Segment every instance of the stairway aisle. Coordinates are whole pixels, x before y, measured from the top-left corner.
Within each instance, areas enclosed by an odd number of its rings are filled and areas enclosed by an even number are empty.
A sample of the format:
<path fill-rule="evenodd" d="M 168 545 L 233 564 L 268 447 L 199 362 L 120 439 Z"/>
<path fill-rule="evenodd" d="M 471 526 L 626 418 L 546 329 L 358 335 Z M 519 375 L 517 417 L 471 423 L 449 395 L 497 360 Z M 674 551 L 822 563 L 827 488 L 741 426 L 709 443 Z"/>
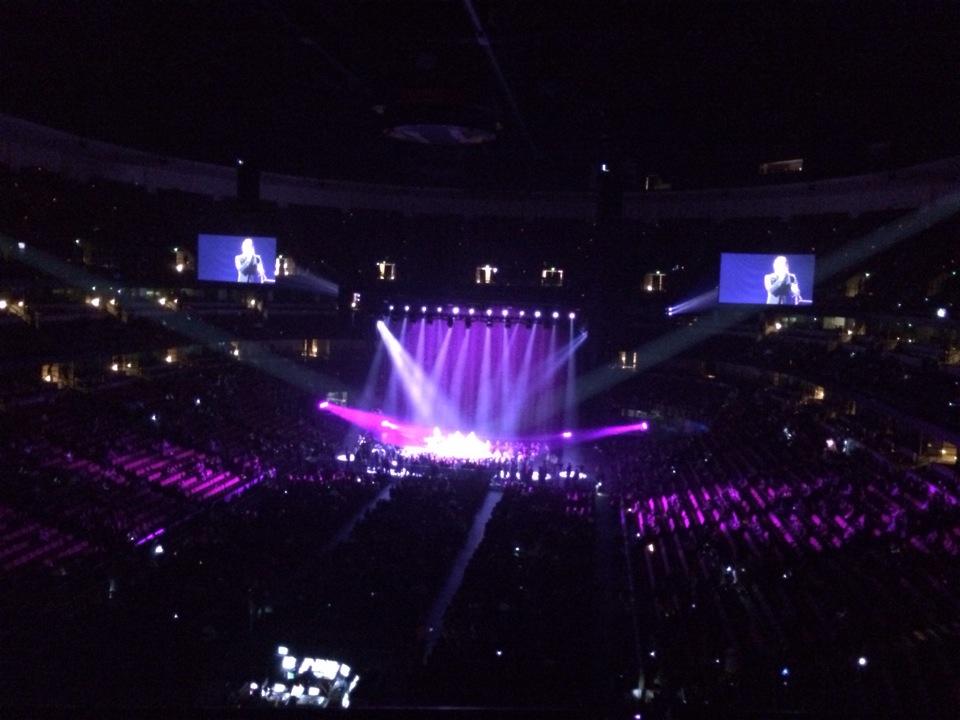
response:
<path fill-rule="evenodd" d="M 326 545 L 324 548 L 324 552 L 328 551 L 341 544 L 349 537 L 357 523 L 372 509 L 381 501 L 389 500 L 391 491 L 395 483 L 392 480 L 387 483 L 375 497 L 360 508 L 344 525 Z"/>
<path fill-rule="evenodd" d="M 489 489 L 477 513 L 463 547 L 455 560 L 443 587 L 431 607 L 426 619 L 427 637 L 423 660 L 425 664 L 442 632 L 442 623 L 445 612 L 460 586 L 466 569 L 475 551 L 483 539 L 485 528 L 495 508 L 502 498 L 503 492 L 499 489 Z"/>

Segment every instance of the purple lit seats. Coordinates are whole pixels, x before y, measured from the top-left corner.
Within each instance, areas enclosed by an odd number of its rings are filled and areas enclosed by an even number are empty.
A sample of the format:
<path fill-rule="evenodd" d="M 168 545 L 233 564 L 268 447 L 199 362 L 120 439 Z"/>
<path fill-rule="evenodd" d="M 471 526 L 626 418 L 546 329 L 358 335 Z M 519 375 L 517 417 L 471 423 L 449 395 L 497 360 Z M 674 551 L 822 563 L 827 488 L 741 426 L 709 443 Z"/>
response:
<path fill-rule="evenodd" d="M 155 447 L 141 447 L 115 456 L 113 462 L 125 471 L 162 487 L 173 487 L 187 495 L 211 498 L 224 494 L 240 482 L 242 478 L 225 471 L 218 472 L 210 468 L 218 464 L 215 460 L 193 449 L 177 447 L 165 442 L 159 449 Z"/>
<path fill-rule="evenodd" d="M 683 623 L 686 616 L 711 617 L 713 637 L 706 642 L 720 653 L 723 647 L 751 645 L 761 651 L 770 642 L 814 642 L 854 608 L 884 624 L 898 623 L 901 617 L 937 617 L 930 609 L 933 599 L 946 596 L 942 580 L 923 561 L 960 554 L 960 515 L 957 510 L 960 485 L 957 474 L 941 467 L 904 471 L 862 461 L 857 466 L 819 464 L 817 447 L 773 448 L 734 437 L 704 437 L 691 441 L 696 448 L 683 448 L 683 461 L 667 460 L 655 447 L 639 466 L 631 500 L 625 507 L 627 527 L 636 538 L 634 572 L 649 603 L 648 610 L 666 623 Z M 890 573 L 899 572 L 896 611 L 872 607 L 871 598 L 890 596 Z M 688 460 L 697 456 L 711 459 L 707 464 Z M 889 554 L 891 546 L 911 555 Z M 850 563 L 848 549 L 856 554 L 857 562 Z"/>
<path fill-rule="evenodd" d="M 23 518 L 8 508 L 0 506 L 0 570 L 8 572 L 30 565 L 57 563 L 68 558 L 88 554 L 93 550 L 86 541 L 76 539 L 60 531 Z"/>
<path fill-rule="evenodd" d="M 148 534 L 165 525 L 184 511 L 179 503 L 154 491 L 149 485 L 141 485 L 133 482 L 116 468 L 106 468 L 86 459 L 70 459 L 66 451 L 51 445 L 45 445 L 42 468 L 52 471 L 60 469 L 67 470 L 83 481 L 84 494 L 68 496 L 69 488 L 65 487 L 58 494 L 59 502 L 52 498 L 47 505 L 66 518 L 78 515 L 95 516 L 100 524 L 107 524 L 125 533 L 128 537 L 137 538 Z"/>
<path fill-rule="evenodd" d="M 65 528 L 89 539 L 123 537 L 136 544 L 189 516 L 196 509 L 184 504 L 189 500 L 205 500 L 226 497 L 244 489 L 240 477 L 221 468 L 218 461 L 193 449 L 180 447 L 139 435 L 111 417 L 97 421 L 100 436 L 109 437 L 109 443 L 90 446 L 86 439 L 90 431 L 68 402 L 47 409 L 41 432 L 30 433 L 17 443 L 14 459 L 30 473 L 23 478 L 24 487 L 42 488 L 41 496 L 32 499 L 26 494 L 22 509 L 37 517 L 55 517 L 62 520 Z M 93 461 L 93 457 L 102 457 L 102 462 Z"/>

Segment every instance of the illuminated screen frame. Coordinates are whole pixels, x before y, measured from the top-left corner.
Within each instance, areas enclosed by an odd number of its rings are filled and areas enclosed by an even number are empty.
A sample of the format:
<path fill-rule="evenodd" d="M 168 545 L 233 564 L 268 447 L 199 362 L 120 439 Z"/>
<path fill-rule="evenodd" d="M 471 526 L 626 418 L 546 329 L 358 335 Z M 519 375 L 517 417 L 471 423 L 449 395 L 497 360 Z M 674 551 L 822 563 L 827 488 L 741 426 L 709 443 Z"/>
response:
<path fill-rule="evenodd" d="M 242 235 L 231 235 L 199 233 L 197 237 L 197 280 L 204 282 L 213 282 L 235 284 L 273 284 L 276 280 L 275 276 L 277 251 L 277 238 L 268 236 Z M 252 243 L 255 255 L 260 257 L 264 280 L 256 270 L 256 265 L 241 260 L 243 244 L 249 239 Z"/>
<path fill-rule="evenodd" d="M 810 307 L 814 301 L 816 255 L 799 253 L 726 253 L 721 253 L 718 295 L 718 303 L 723 304 L 750 305 L 770 305 L 798 307 Z M 797 282 L 791 283 L 787 277 L 776 272 L 774 264 L 779 257 L 786 258 L 789 272 Z"/>

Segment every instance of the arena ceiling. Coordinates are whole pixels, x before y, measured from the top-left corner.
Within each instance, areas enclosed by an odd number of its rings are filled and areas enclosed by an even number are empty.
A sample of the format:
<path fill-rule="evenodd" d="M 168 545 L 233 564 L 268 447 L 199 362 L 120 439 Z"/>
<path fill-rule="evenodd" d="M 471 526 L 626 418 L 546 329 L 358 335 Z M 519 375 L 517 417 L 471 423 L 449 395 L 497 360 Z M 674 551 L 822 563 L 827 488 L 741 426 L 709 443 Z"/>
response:
<path fill-rule="evenodd" d="M 641 187 L 645 175 L 656 172 L 676 187 L 739 183 L 755 179 L 758 162 L 804 156 L 806 175 L 816 177 L 888 168 L 958 152 L 956 125 L 960 82 L 960 4 L 918 2 L 843 4 L 781 3 L 689 4 L 610 1 L 440 0 L 252 0 L 248 2 L 107 2 L 57 3 L 26 0 L 0 4 L 0 111 L 85 135 L 189 158 L 226 163 L 242 157 L 268 170 L 368 181 L 510 189 L 580 189 L 594 186 L 601 162 L 607 162 L 626 189 Z"/>

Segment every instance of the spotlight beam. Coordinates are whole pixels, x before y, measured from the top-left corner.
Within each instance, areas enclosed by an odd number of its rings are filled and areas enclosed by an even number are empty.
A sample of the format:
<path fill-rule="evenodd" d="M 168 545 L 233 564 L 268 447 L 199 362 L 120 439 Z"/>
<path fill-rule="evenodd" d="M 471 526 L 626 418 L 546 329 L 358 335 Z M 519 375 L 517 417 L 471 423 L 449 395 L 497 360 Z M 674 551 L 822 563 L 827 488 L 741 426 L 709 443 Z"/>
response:
<path fill-rule="evenodd" d="M 507 411 L 511 398 L 516 396 L 521 389 L 517 384 L 515 375 L 511 370 L 511 359 L 513 355 L 513 347 L 517 334 L 517 326 L 508 327 L 504 324 L 503 333 L 505 341 L 501 345 L 500 376 L 500 392 L 498 417 L 499 421 L 499 433 L 504 434 L 513 432 L 514 428 L 508 427 Z"/>
<path fill-rule="evenodd" d="M 506 427 L 508 432 L 513 432 L 518 424 L 520 413 L 523 409 L 523 403 L 528 395 L 526 388 L 528 387 L 538 326 L 534 324 L 529 330 L 517 387 L 522 390 L 515 396 L 504 413 L 506 420 Z M 522 399 L 518 396 L 522 394 Z"/>
<path fill-rule="evenodd" d="M 530 387 L 525 389 L 523 393 L 518 394 L 515 400 L 515 412 L 519 414 L 525 407 L 529 398 L 536 397 L 540 399 L 533 411 L 532 417 L 535 423 L 543 423 L 557 414 L 561 408 L 559 396 L 555 393 L 546 395 L 541 395 L 545 390 L 549 389 L 556 374 L 567 364 L 568 369 L 567 378 L 568 387 L 564 387 L 563 408 L 570 403 L 576 404 L 576 383 L 570 384 L 570 368 L 574 361 L 576 350 L 587 340 L 587 332 L 583 332 L 562 349 L 550 360 L 545 370 Z M 566 422 L 567 427 L 573 422 Z"/>
<path fill-rule="evenodd" d="M 472 0 L 463 0 L 464 6 L 474 28 L 478 45 L 486 55 L 492 70 L 508 103 L 515 120 L 529 146 L 531 157 L 537 154 L 535 145 L 515 98 L 494 52 L 492 44 L 474 7 Z M 530 159 L 527 157 L 527 170 L 530 171 Z"/>
<path fill-rule="evenodd" d="M 683 301 L 676 305 L 668 308 L 668 316 L 701 311 L 709 307 L 715 306 L 718 301 L 719 288 L 717 287 Z"/>
<path fill-rule="evenodd" d="M 422 369 L 409 355 L 398 340 L 394 337 L 383 321 L 377 321 L 377 328 L 384 342 L 402 388 L 413 408 L 415 416 L 422 422 L 429 422 L 434 416 L 435 409 L 440 411 L 441 417 L 446 411 L 446 401 L 440 395 L 438 389 L 433 387 Z M 422 339 L 418 338 L 418 347 Z"/>
<path fill-rule="evenodd" d="M 491 342 L 492 327 L 486 325 L 483 330 L 484 335 L 482 348 L 476 418 L 479 428 L 488 428 L 491 411 Z"/>
<path fill-rule="evenodd" d="M 385 352 L 384 347 L 382 343 L 377 343 L 377 347 L 375 351 L 373 360 L 368 371 L 365 383 L 358 403 L 360 407 L 368 407 L 372 404 Z M 350 436 L 349 432 L 344 437 L 341 447 L 346 449 Z"/>
<path fill-rule="evenodd" d="M 428 401 L 433 405 L 437 405 L 440 383 L 444 370 L 447 356 L 453 333 L 453 327 L 447 327 L 444 332 L 444 336 L 439 350 L 434 361 L 432 370 L 429 377 L 429 383 L 427 387 Z M 449 419 L 443 418 L 444 422 Z"/>
<path fill-rule="evenodd" d="M 452 392 L 451 404 L 452 408 L 461 408 L 462 404 L 464 384 L 464 378 L 467 360 L 469 353 L 469 347 L 474 336 L 471 331 L 473 329 L 466 329 L 464 337 L 457 352 L 457 357 L 454 366 L 451 383 L 451 394 Z"/>
<path fill-rule="evenodd" d="M 571 344 L 572 348 L 567 363 L 567 374 L 565 386 L 564 403 L 564 414 L 563 421 L 565 427 L 575 427 L 577 420 L 576 389 L 576 349 L 586 338 L 585 332 Z M 571 330 L 573 320 L 571 318 Z"/>

